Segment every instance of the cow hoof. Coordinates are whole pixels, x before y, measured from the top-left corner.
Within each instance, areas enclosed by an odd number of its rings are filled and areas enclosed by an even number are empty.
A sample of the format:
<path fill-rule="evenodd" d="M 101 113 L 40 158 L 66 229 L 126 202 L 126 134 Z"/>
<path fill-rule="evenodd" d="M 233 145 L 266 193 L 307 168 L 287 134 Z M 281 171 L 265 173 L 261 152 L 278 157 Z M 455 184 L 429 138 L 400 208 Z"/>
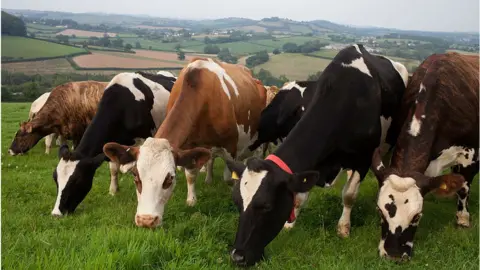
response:
<path fill-rule="evenodd" d="M 339 224 L 337 228 L 337 234 L 342 238 L 348 238 L 350 233 L 350 226 L 349 224 L 341 225 Z"/>
<path fill-rule="evenodd" d="M 468 228 L 470 227 L 470 223 L 469 218 L 470 216 L 468 212 L 464 213 L 465 212 L 457 212 L 456 216 L 457 220 L 457 225 L 464 228 Z"/>
<path fill-rule="evenodd" d="M 186 200 L 186 204 L 191 207 L 195 206 L 196 204 L 196 199 L 194 198 L 192 199 L 188 199 Z"/>
<path fill-rule="evenodd" d="M 284 228 L 285 230 L 289 230 L 293 228 L 295 224 L 295 221 L 291 223 L 287 222 L 284 224 Z"/>

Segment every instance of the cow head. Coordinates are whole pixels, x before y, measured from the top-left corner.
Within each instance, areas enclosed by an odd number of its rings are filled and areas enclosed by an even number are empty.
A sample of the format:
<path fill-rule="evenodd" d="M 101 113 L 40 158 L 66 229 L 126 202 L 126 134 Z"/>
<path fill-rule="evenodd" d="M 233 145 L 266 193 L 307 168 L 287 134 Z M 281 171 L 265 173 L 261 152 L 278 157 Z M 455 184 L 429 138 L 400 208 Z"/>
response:
<path fill-rule="evenodd" d="M 269 160 L 263 160 L 256 158 L 250 158 L 245 165 L 239 162 L 233 162 L 227 161 L 227 166 L 232 172 L 232 177 L 235 181 L 232 194 L 233 200 L 240 212 L 240 216 L 233 249 L 231 253 L 231 258 L 234 263 L 240 266 L 249 266 L 254 264 L 262 259 L 265 247 L 276 237 L 289 217 L 294 203 L 294 193 L 302 193 L 311 189 L 316 183 L 318 179 L 318 172 L 311 171 L 307 172 L 290 174 L 281 169 L 276 164 Z"/>
<path fill-rule="evenodd" d="M 430 192 L 434 192 L 440 195 L 448 196 L 453 194 L 459 190 L 464 182 L 463 176 L 456 174 L 451 174 L 434 177 L 428 177 L 421 173 L 417 172 L 399 172 L 393 169 L 385 168 L 381 160 L 380 150 L 378 148 L 374 154 L 372 162 L 372 169 L 376 176 L 379 183 L 379 190 L 377 202 L 377 206 L 381 219 L 381 239 L 378 247 L 380 256 L 384 256 L 396 260 L 408 260 L 412 255 L 414 236 L 422 216 L 424 196 Z"/>
<path fill-rule="evenodd" d="M 279 139 L 286 137 L 300 119 L 303 114 L 305 108 L 302 105 L 302 97 L 299 89 L 295 88 L 301 86 L 294 86 L 287 89 L 279 90 L 273 99 L 261 113 L 261 115 L 258 127 L 258 139 L 248 148 L 252 151 L 259 147 L 262 143 L 275 142 Z"/>
<path fill-rule="evenodd" d="M 12 156 L 25 153 L 38 143 L 43 136 L 39 133 L 35 131 L 31 122 L 22 122 L 20 126 L 19 130 L 17 131 L 9 149 L 9 152 Z"/>
<path fill-rule="evenodd" d="M 200 168 L 209 160 L 211 155 L 208 149 L 198 147 L 193 149 L 185 150 L 177 150 L 172 148 L 167 139 L 153 138 L 147 138 L 143 144 L 139 147 L 131 146 L 126 146 L 111 142 L 104 145 L 103 151 L 111 160 L 121 165 L 120 170 L 124 173 L 129 171 L 134 174 L 137 193 L 138 204 L 135 219 L 135 224 L 140 227 L 155 228 L 161 224 L 165 206 L 172 194 L 176 183 L 176 166 L 182 166 L 188 169 L 196 168 Z"/>
<path fill-rule="evenodd" d="M 53 178 L 57 188 L 57 198 L 51 214 L 55 216 L 62 216 L 65 214 L 74 212 L 76 208 L 90 191 L 94 175 L 96 170 L 102 163 L 105 159 L 105 155 L 102 153 L 94 157 L 81 157 L 76 154 L 76 152 L 70 152 L 68 145 L 62 145 L 59 149 L 59 162 L 53 173 Z"/>

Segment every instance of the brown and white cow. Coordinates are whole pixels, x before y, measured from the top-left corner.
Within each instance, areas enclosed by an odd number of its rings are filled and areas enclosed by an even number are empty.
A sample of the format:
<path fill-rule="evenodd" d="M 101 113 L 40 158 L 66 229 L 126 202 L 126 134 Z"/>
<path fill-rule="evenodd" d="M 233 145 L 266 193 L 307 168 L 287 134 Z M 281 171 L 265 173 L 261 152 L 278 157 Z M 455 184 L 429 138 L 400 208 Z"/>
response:
<path fill-rule="evenodd" d="M 167 108 L 167 117 L 153 138 L 147 138 L 141 147 L 131 147 L 109 142 L 104 147 L 104 153 L 112 160 L 120 163 L 122 171 L 131 170 L 135 176 L 137 187 L 138 204 L 135 220 L 136 226 L 147 227 L 155 227 L 161 224 L 164 208 L 174 189 L 176 182 L 176 165 L 185 166 L 188 186 L 187 204 L 193 206 L 196 202 L 195 182 L 198 171 L 212 156 L 210 149 L 218 156 L 230 160 L 248 156 L 248 153 L 242 153 L 255 138 L 260 115 L 266 101 L 265 88 L 253 78 L 251 72 L 243 66 L 220 62 L 207 58 L 194 58 L 181 72 L 171 92 Z"/>
<path fill-rule="evenodd" d="M 99 101 L 108 82 L 86 81 L 80 81 L 78 82 L 69 82 L 55 87 L 51 92 L 43 107 L 37 112 L 34 118 L 26 122 L 21 123 L 20 127 L 15 136 L 9 149 L 9 153 L 13 155 L 25 153 L 38 143 L 40 139 L 52 133 L 58 134 L 67 140 L 73 140 L 74 146 L 79 142 L 85 130 L 91 121 L 96 112 Z"/>
<path fill-rule="evenodd" d="M 411 257 L 412 253 L 414 235 L 422 215 L 424 196 L 430 192 L 445 195 L 457 193 L 458 199 L 457 224 L 466 227 L 470 225 L 467 203 L 471 181 L 477 173 L 479 168 L 478 158 L 479 142 L 479 56 L 466 56 L 455 53 L 433 54 L 425 60 L 414 73 L 405 93 L 400 112 L 400 121 L 392 123 L 392 128 L 401 129 L 389 167 L 384 167 L 378 152 L 373 156 L 372 168 L 379 182 L 380 187 L 377 204 L 381 218 L 381 240 L 379 246 L 380 256 L 403 260 Z M 452 167 L 454 173 L 442 175 L 443 170 Z"/>
<path fill-rule="evenodd" d="M 50 95 L 50 92 L 46 92 L 39 97 L 33 102 L 32 103 L 30 108 L 28 121 L 30 121 L 35 117 L 38 112 L 45 104 L 47 100 Z M 66 144 L 66 140 L 64 140 L 62 136 L 58 136 L 58 134 L 53 133 L 46 136 L 45 137 L 45 154 L 49 154 L 52 144 L 56 139 L 57 141 L 57 145 L 59 145 Z"/>

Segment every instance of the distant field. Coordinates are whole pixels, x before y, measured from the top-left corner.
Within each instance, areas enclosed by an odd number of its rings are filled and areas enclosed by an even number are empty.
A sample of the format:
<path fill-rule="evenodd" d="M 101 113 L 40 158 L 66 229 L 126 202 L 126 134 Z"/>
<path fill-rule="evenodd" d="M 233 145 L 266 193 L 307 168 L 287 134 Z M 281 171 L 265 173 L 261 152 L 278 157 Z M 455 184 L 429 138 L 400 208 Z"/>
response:
<path fill-rule="evenodd" d="M 170 60 L 174 57 L 166 53 L 160 52 L 156 54 L 155 52 L 147 53 L 142 53 L 142 55 L 136 55 L 125 53 L 95 51 L 94 54 L 78 56 L 73 59 L 78 66 L 86 68 L 151 68 L 174 67 L 181 67 L 187 62 L 178 60 Z M 161 61 L 157 57 L 161 57 L 160 53 L 163 53 L 165 60 Z"/>
<path fill-rule="evenodd" d="M 147 29 L 169 29 L 177 31 L 183 29 L 183 28 L 177 27 L 161 26 L 157 26 L 141 25 L 136 25 L 138 26 L 133 26 L 130 28 Z M 188 29 L 189 28 L 184 28 L 186 29 Z"/>
<path fill-rule="evenodd" d="M 47 25 L 39 24 L 27 23 L 26 25 L 28 31 L 28 27 L 29 28 L 37 30 L 53 32 L 56 31 L 60 31 L 65 28 L 63 27 L 55 27 Z"/>
<path fill-rule="evenodd" d="M 277 77 L 281 75 L 285 75 L 288 79 L 293 80 L 303 80 L 307 79 L 308 75 L 324 70 L 326 66 L 330 63 L 330 60 L 312 57 L 305 56 L 301 54 L 281 53 L 283 54 L 275 55 L 271 56 L 269 61 L 261 65 L 255 67 L 254 70 L 257 72 L 262 68 L 267 70 Z"/>
<path fill-rule="evenodd" d="M 326 49 L 322 49 L 322 50 L 312 53 L 314 55 L 328 58 L 333 59 L 336 55 L 338 52 L 338 50 Z"/>
<path fill-rule="evenodd" d="M 83 71 L 75 70 L 66 59 L 60 58 L 62 59 L 56 59 L 41 61 L 22 62 L 16 63 L 1 63 L 1 69 L 11 72 L 15 72 L 24 73 L 29 75 L 40 74 L 70 73 L 79 73 L 83 74 L 88 73 L 92 73 L 92 71 Z M 115 74 L 120 71 L 110 71 L 96 71 L 93 73 L 108 74 Z"/>
<path fill-rule="evenodd" d="M 291 26 L 290 24 L 290 29 L 292 32 L 301 33 L 308 33 L 313 31 L 307 26 L 305 25 L 298 25 L 292 24 Z"/>
<path fill-rule="evenodd" d="M 80 37 L 103 37 L 105 33 L 101 32 L 97 32 L 80 30 L 72 29 L 67 29 L 65 30 L 60 32 L 55 35 L 65 35 L 69 36 L 74 35 Z M 118 34 L 116 33 L 109 33 L 111 32 L 107 33 L 109 37 L 114 37 Z"/>
<path fill-rule="evenodd" d="M 267 32 L 267 29 L 264 27 L 263 27 L 256 25 L 250 25 L 252 26 L 248 26 L 236 27 L 235 29 L 243 31 L 251 31 L 256 32 L 263 33 Z"/>
<path fill-rule="evenodd" d="M 74 53 L 84 52 L 85 50 L 81 48 L 72 47 L 49 42 L 40 40 L 20 37 L 6 36 L 2 36 L 1 43 L 2 53 L 1 51 L 2 57 L 12 57 L 16 59 L 30 59 L 44 57 L 53 57 L 73 54 Z"/>

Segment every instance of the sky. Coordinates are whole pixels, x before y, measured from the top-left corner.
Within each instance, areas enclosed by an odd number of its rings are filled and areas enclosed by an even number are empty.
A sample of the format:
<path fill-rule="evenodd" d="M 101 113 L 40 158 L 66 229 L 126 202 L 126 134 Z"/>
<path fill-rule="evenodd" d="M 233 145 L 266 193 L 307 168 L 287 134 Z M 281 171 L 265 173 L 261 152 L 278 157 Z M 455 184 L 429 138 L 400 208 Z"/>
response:
<path fill-rule="evenodd" d="M 159 17 L 194 19 L 212 19 L 230 17 L 241 17 L 255 19 L 275 16 L 300 21 L 304 21 L 320 19 L 342 24 L 361 26 L 372 26 L 412 30 L 475 32 L 479 32 L 479 0 L 331 0 L 327 1 L 323 0 L 240 0 L 236 1 L 226 0 L 177 0 L 173 1 L 149 0 L 140 0 L 136 1 L 126 0 L 105 1 L 99 0 L 44 0 L 2 0 L 0 7 L 10 9 L 23 9 L 72 12 L 76 13 L 89 12 L 100 12 L 116 14 L 144 14 Z"/>

